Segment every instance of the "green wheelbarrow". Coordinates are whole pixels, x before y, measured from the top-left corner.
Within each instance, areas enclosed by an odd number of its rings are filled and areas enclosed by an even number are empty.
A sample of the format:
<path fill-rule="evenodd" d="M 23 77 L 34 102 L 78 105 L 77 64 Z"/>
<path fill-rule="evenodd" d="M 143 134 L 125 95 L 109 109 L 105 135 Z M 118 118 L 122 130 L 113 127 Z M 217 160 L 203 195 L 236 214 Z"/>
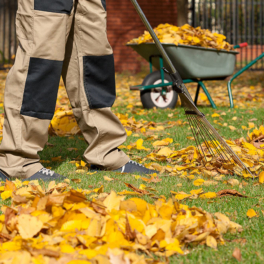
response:
<path fill-rule="evenodd" d="M 197 104 L 200 88 L 202 88 L 211 104 L 213 108 L 217 108 L 215 104 L 204 84 L 203 81 L 210 80 L 223 80 L 233 74 L 235 68 L 236 56 L 239 52 L 233 51 L 220 50 L 195 46 L 168 44 L 162 44 L 173 63 L 182 77 L 184 83 L 197 83 L 197 88 L 194 101 L 197 106 Z M 150 63 L 150 73 L 145 78 L 142 84 L 130 87 L 131 91 L 139 90 L 143 107 L 149 109 L 154 107 L 159 108 L 175 108 L 178 100 L 178 95 L 176 91 L 172 89 L 172 83 L 170 77 L 162 70 L 163 66 L 168 67 L 164 62 L 162 57 L 154 43 L 146 43 L 142 44 L 126 44 L 130 47 Z M 234 47 L 235 48 L 239 48 L 247 46 L 247 43 L 243 43 Z M 231 103 L 232 95 L 231 86 L 229 91 L 230 105 Z M 160 69 L 157 71 L 153 71 L 153 65 L 156 69 Z"/>

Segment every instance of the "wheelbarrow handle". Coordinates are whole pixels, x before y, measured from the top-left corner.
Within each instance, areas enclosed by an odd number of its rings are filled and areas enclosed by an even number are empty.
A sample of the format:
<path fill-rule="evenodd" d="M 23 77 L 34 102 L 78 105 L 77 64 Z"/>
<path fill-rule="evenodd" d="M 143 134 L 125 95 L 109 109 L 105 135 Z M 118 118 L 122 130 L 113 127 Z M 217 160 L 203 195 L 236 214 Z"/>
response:
<path fill-rule="evenodd" d="M 248 46 L 248 43 L 246 42 L 242 43 L 239 44 L 234 46 L 234 49 L 246 47 Z"/>

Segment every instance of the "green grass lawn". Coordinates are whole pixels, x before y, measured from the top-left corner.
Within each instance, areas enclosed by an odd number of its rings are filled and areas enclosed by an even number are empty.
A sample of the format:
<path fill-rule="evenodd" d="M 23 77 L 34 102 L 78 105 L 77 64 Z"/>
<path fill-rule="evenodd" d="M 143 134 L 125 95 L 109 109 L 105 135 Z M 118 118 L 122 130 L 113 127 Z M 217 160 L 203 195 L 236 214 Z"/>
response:
<path fill-rule="evenodd" d="M 264 259 L 264 252 L 263 248 L 264 242 L 264 220 L 262 210 L 264 210 L 263 201 L 264 193 L 264 189 L 262 185 L 254 186 L 253 181 L 249 180 L 248 185 L 242 188 L 229 186 L 220 182 L 215 186 L 201 186 L 205 192 L 211 191 L 214 192 L 225 189 L 234 189 L 252 198 L 241 198 L 235 197 L 217 198 L 213 200 L 203 200 L 201 199 L 181 201 L 189 206 L 197 206 L 211 213 L 220 212 L 228 215 L 230 219 L 242 225 L 244 230 L 241 234 L 227 234 L 225 237 L 227 241 L 225 245 L 219 246 L 217 251 L 210 249 L 205 246 L 193 246 L 190 250 L 190 255 L 173 257 L 170 259 L 171 263 L 212 263 L 218 262 L 227 263 L 234 263 L 238 262 L 232 256 L 233 249 L 237 247 L 241 249 L 242 255 L 242 263 L 263 263 Z M 72 183 L 73 187 L 86 189 L 89 184 L 96 188 L 104 185 L 105 191 L 110 192 L 111 190 L 120 191 L 127 189 L 123 182 L 127 182 L 132 184 L 138 188 L 141 183 L 154 188 L 157 190 L 157 196 L 164 195 L 168 198 L 171 196 L 170 191 L 183 191 L 187 193 L 191 190 L 201 188 L 193 186 L 193 180 L 188 180 L 175 177 L 162 177 L 162 182 L 148 184 L 139 179 L 138 181 L 131 175 L 122 175 L 111 172 L 99 172 L 93 175 L 81 174 L 75 174 L 76 168 L 74 164 L 68 163 L 75 158 L 80 159 L 87 145 L 81 136 L 75 136 L 70 138 L 50 137 L 49 142 L 55 146 L 51 147 L 46 147 L 40 155 L 42 160 L 46 160 L 51 162 L 43 165 L 50 167 L 57 172 L 65 175 L 69 178 L 77 178 L 81 179 L 81 184 Z M 227 108 L 219 108 L 216 112 L 226 112 L 226 116 L 221 116 L 219 122 L 234 126 L 238 129 L 232 132 L 229 127 L 223 127 L 219 125 L 215 125 L 221 135 L 224 135 L 227 140 L 229 138 L 234 139 L 242 137 L 246 137 L 247 132 L 240 127 L 243 125 L 247 126 L 249 120 L 256 119 L 255 124 L 261 124 L 264 112 L 264 109 L 237 109 L 231 110 Z M 166 137 L 170 137 L 174 139 L 175 150 L 194 144 L 194 141 L 190 141 L 185 137 L 191 134 L 187 124 L 183 126 L 167 129 L 158 133 L 160 138 Z M 142 119 L 157 122 L 167 122 L 169 113 L 174 113 L 172 120 L 184 119 L 184 113 L 182 109 L 178 108 L 174 110 L 166 110 L 160 111 L 150 110 L 147 116 L 141 116 L 133 115 L 137 119 Z M 211 118 L 212 109 L 208 107 L 203 107 L 202 112 L 206 114 L 210 122 L 220 118 Z M 247 210 L 253 208 L 259 215 L 259 217 L 250 219 L 246 216 Z M 145 151 L 131 150 L 130 155 L 145 157 L 149 153 Z M 131 135 L 128 139 L 125 145 L 135 142 L 138 138 Z M 63 162 L 52 162 L 51 158 L 62 156 Z M 110 182 L 103 180 L 105 175 L 119 180 Z M 231 241 L 239 238 L 247 242 L 244 244 Z M 151 141 L 144 141 L 144 146 L 152 148 Z M 144 199 L 149 202 L 153 202 L 152 198 L 145 196 Z M 68 151 L 67 148 L 77 148 L 79 151 Z M 242 182 L 243 179 L 239 177 L 233 177 Z M 236 121 L 231 120 L 234 116 L 238 118 Z M 176 187 L 180 182 L 183 187 Z M 122 108 L 117 111 L 122 113 Z M 144 139 L 143 134 L 139 137 Z M 224 178 L 227 180 L 232 176 Z"/>
<path fill-rule="evenodd" d="M 236 247 L 240 249 L 242 253 L 242 263 L 264 263 L 264 207 L 263 203 L 264 195 L 264 185 L 256 185 L 253 180 L 246 180 L 240 177 L 232 176 L 240 182 L 244 181 L 249 184 L 243 187 L 226 185 L 222 180 L 216 186 L 205 186 L 197 187 L 193 185 L 193 180 L 164 176 L 161 183 L 147 183 L 128 174 L 124 175 L 112 172 L 99 172 L 93 175 L 81 174 L 76 174 L 76 166 L 69 161 L 82 159 L 82 155 L 87 146 L 82 136 L 61 137 L 51 136 L 48 141 L 54 146 L 46 146 L 40 156 L 44 166 L 50 167 L 57 172 L 66 176 L 70 179 L 76 178 L 81 179 L 80 183 L 71 182 L 72 187 L 87 189 L 88 184 L 98 189 L 103 184 L 105 192 L 128 190 L 124 182 L 130 183 L 137 187 L 142 183 L 157 190 L 156 196 L 163 195 L 168 198 L 171 197 L 170 191 L 183 191 L 187 193 L 191 190 L 202 188 L 206 192 L 210 191 L 215 192 L 225 189 L 234 189 L 250 197 L 251 198 L 225 197 L 225 198 L 185 200 L 180 202 L 189 206 L 201 207 L 202 209 L 211 213 L 220 212 L 226 214 L 233 221 L 243 226 L 243 232 L 235 234 L 226 234 L 224 237 L 226 241 L 225 245 L 218 245 L 218 251 L 214 250 L 202 245 L 189 247 L 190 253 L 185 256 L 175 256 L 170 258 L 170 263 L 237 263 L 236 259 L 232 257 L 232 253 Z M 248 126 L 248 122 L 252 122 L 257 126 L 262 124 L 264 116 L 264 109 L 258 105 L 248 108 L 242 108 L 230 109 L 227 107 L 219 107 L 216 111 L 206 105 L 199 108 L 222 136 L 226 139 L 235 139 L 247 136 L 247 131 L 242 129 L 242 126 Z M 136 120 L 143 120 L 166 124 L 169 121 L 176 121 L 180 119 L 185 121 L 184 112 L 181 107 L 171 110 L 149 110 L 143 115 L 138 115 L 142 109 L 141 105 L 134 106 L 133 111 L 128 110 L 124 105 L 120 105 L 113 108 L 116 113 L 128 113 L 129 117 L 134 116 Z M 194 141 L 187 139 L 188 136 L 192 136 L 187 123 L 186 125 L 170 128 L 163 131 L 155 132 L 159 139 L 166 138 L 173 138 L 174 142 L 168 146 L 176 150 L 191 145 L 195 145 Z M 151 149 L 149 152 L 136 150 L 124 151 L 129 153 L 131 159 L 139 157 L 144 158 L 149 153 L 153 151 L 152 142 L 147 140 L 145 135 L 138 133 L 132 133 L 124 144 L 126 146 L 137 141 L 141 137 L 144 141 L 144 146 Z M 249 219 L 246 214 L 251 207 L 257 212 L 259 217 Z M 227 114 L 212 119 L 211 115 L 216 112 L 220 114 L 224 112 Z M 118 180 L 110 182 L 103 180 L 105 175 Z M 142 198 L 153 204 L 154 199 L 144 195 Z M 52 158 L 60 156 L 63 161 L 52 161 Z M 237 128 L 234 132 L 228 127 L 231 125 Z M 69 151 L 68 148 L 77 148 L 77 151 Z M 227 176 L 224 181 L 233 177 Z M 167 116 L 173 112 L 172 118 Z M 202 178 L 201 174 L 194 178 Z M 249 80 L 253 85 L 255 81 Z M 238 117 L 235 121 L 231 118 Z M 213 122 L 217 119 L 217 124 Z M 183 184 L 178 188 L 178 184 Z M 3 203 L 8 205 L 8 201 Z"/>

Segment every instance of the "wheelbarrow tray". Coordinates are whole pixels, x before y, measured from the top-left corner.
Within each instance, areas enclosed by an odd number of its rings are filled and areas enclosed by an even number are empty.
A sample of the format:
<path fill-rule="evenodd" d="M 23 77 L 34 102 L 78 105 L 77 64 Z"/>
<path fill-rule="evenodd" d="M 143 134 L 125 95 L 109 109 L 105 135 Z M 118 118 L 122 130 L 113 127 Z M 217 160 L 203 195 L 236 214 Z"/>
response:
<path fill-rule="evenodd" d="M 176 46 L 175 44 L 167 43 L 162 44 L 175 67 L 180 74 L 183 79 L 199 79 L 203 80 L 210 79 L 223 79 L 233 74 L 235 68 L 236 56 L 239 52 L 232 51 L 220 50 L 195 46 L 181 45 Z M 134 50 L 145 59 L 149 61 L 150 56 L 155 55 L 161 55 L 154 43 L 144 43 L 142 44 L 126 44 Z M 159 58 L 153 58 L 152 63 L 155 68 L 159 69 Z M 169 68 L 165 61 L 164 62 L 164 67 Z"/>

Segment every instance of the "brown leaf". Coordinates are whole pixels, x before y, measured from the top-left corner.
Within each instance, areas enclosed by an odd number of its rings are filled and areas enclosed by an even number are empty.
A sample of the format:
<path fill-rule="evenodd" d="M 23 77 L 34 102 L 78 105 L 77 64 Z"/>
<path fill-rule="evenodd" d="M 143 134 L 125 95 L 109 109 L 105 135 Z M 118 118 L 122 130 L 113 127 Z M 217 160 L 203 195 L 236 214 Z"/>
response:
<path fill-rule="evenodd" d="M 54 147 L 55 145 L 51 143 L 47 142 L 46 145 L 47 146 Z"/>
<path fill-rule="evenodd" d="M 153 176 L 150 178 L 141 177 L 141 181 L 142 180 L 149 183 L 157 183 L 162 181 L 163 180 L 157 177 L 153 177 Z"/>
<path fill-rule="evenodd" d="M 0 241 L 1 243 L 9 241 L 12 239 L 12 236 L 8 235 L 9 234 L 0 233 Z"/>
<path fill-rule="evenodd" d="M 64 200 L 66 200 L 71 203 L 76 203 L 83 202 L 87 200 L 86 196 L 82 193 L 75 190 L 70 190 L 70 195 Z"/>
<path fill-rule="evenodd" d="M 37 257 L 37 256 L 41 255 L 54 258 L 58 258 L 60 257 L 60 253 L 56 251 L 48 249 L 42 248 L 44 249 L 38 249 L 27 247 L 26 248 L 30 253 L 33 256 Z"/>
<path fill-rule="evenodd" d="M 248 241 L 244 238 L 238 238 L 240 239 L 235 239 L 227 242 L 238 243 L 242 245 L 245 245 L 247 242 Z"/>
<path fill-rule="evenodd" d="M 236 260 L 240 262 L 242 258 L 241 252 L 239 248 L 235 248 L 232 255 L 235 259 L 238 259 Z"/>
<path fill-rule="evenodd" d="M 69 195 L 67 194 L 52 194 L 48 196 L 48 201 L 46 205 L 47 206 L 53 206 L 53 205 L 57 206 L 61 206 L 64 202 L 65 198 Z"/>
<path fill-rule="evenodd" d="M 27 203 L 28 199 L 25 197 L 20 195 L 16 195 L 14 192 L 12 195 L 12 199 L 14 203 L 18 204 L 23 203 Z"/>
<path fill-rule="evenodd" d="M 264 149 L 264 147 L 261 147 L 261 145 L 264 145 L 264 135 L 262 135 L 252 141 L 250 143 L 256 147 L 256 148 L 260 149 Z"/>
<path fill-rule="evenodd" d="M 14 183 L 8 180 L 6 180 L 5 186 L 4 190 L 7 191 L 15 191 L 17 189 Z"/>
<path fill-rule="evenodd" d="M 248 196 L 243 195 L 237 191 L 235 190 L 229 189 L 226 189 L 222 190 L 218 192 L 217 191 L 217 196 L 220 197 L 229 196 L 233 196 L 247 198 Z"/>
<path fill-rule="evenodd" d="M 145 190 L 140 190 L 142 189 L 137 188 L 131 184 L 127 183 L 124 183 L 127 187 L 138 193 L 143 194 L 149 194 L 149 192 Z"/>
<path fill-rule="evenodd" d="M 71 181 L 73 181 L 75 183 L 81 183 L 81 179 L 71 179 Z"/>
<path fill-rule="evenodd" d="M 218 172 L 220 172 L 222 174 L 228 175 L 231 173 L 227 170 L 221 169 L 220 168 L 216 168 Z"/>
<path fill-rule="evenodd" d="M 125 233 L 126 238 L 130 241 L 134 241 L 135 237 L 136 239 L 136 235 L 135 231 L 132 231 L 127 215 L 126 216 L 126 235 Z"/>
<path fill-rule="evenodd" d="M 8 230 L 12 232 L 13 231 L 13 227 L 11 223 L 12 221 L 12 217 L 13 219 L 16 215 L 16 211 L 8 207 L 7 207 L 5 211 L 5 226 L 6 226 Z"/>
<path fill-rule="evenodd" d="M 107 214 L 106 210 L 104 209 L 106 208 L 102 203 L 102 205 L 98 203 L 92 202 L 91 203 L 92 208 L 93 206 L 94 211 L 104 216 L 108 215 Z"/>

